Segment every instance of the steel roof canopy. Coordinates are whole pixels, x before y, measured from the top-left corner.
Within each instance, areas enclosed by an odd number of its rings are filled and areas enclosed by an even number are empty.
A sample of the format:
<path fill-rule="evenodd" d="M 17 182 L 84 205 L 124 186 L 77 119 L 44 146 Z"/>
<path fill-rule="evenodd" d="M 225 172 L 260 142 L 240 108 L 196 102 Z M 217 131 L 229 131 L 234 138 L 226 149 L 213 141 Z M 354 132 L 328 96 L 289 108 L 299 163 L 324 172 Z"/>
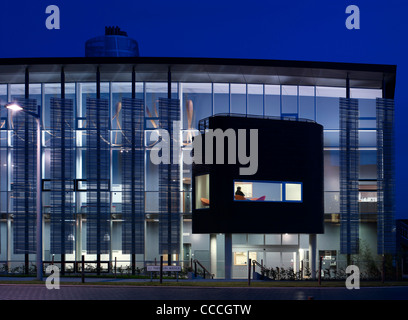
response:
<path fill-rule="evenodd" d="M 61 78 L 61 68 L 64 67 L 66 82 L 89 81 L 96 81 L 96 67 L 100 67 L 101 81 L 131 81 L 131 73 L 134 66 L 137 76 L 137 81 L 167 81 L 169 67 L 172 74 L 172 81 L 189 82 L 216 82 L 278 84 L 289 85 L 306 85 L 345 87 L 347 75 L 350 80 L 350 87 L 382 89 L 385 84 L 386 96 L 390 98 L 394 96 L 396 76 L 396 65 L 391 65 L 302 61 L 280 60 L 245 59 L 203 58 L 147 57 L 76 57 L 62 58 L 6 58 L 0 59 L 0 83 L 24 83 L 25 75 L 25 69 L 28 68 L 30 75 L 30 83 L 53 82 L 59 82 Z"/>

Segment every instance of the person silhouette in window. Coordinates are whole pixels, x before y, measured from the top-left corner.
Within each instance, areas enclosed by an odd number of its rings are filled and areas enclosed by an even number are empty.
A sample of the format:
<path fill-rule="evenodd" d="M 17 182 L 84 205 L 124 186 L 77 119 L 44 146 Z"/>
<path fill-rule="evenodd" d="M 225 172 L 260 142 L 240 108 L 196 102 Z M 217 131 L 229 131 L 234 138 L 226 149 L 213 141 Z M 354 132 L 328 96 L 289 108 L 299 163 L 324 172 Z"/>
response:
<path fill-rule="evenodd" d="M 236 191 L 235 194 L 236 195 L 242 196 L 245 197 L 245 194 L 241 191 L 241 187 L 238 186 Z"/>

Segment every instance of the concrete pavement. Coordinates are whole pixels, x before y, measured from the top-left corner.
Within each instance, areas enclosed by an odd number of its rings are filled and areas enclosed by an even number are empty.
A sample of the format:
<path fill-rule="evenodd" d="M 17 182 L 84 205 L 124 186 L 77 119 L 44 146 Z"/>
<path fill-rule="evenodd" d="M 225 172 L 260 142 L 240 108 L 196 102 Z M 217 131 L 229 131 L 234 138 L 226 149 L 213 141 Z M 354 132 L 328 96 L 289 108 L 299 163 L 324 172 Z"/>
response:
<path fill-rule="evenodd" d="M 238 300 L 307 300 L 311 298 L 315 300 L 408 300 L 408 287 L 362 287 L 357 290 L 349 290 L 344 287 L 266 287 L 248 287 L 243 283 L 243 287 L 197 287 L 151 286 L 105 285 L 115 279 L 99 279 L 100 284 L 94 285 L 68 285 L 61 281 L 60 289 L 49 290 L 43 284 L 0 284 L 0 300 Z M 28 278 L 20 278 L 23 280 Z"/>

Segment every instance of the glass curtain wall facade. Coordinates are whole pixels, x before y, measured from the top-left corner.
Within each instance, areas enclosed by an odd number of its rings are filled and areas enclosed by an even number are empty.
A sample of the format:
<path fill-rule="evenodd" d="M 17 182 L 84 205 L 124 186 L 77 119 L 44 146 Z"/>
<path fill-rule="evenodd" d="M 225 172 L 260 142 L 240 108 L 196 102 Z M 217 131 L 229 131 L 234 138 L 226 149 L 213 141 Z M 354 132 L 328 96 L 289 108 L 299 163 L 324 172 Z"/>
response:
<path fill-rule="evenodd" d="M 180 155 L 191 150 L 191 137 L 198 133 L 198 121 L 214 114 L 237 114 L 314 120 L 324 126 L 324 174 L 325 222 L 329 227 L 324 237 L 332 237 L 332 246 L 320 250 L 336 250 L 338 254 L 347 253 L 341 249 L 339 231 L 331 232 L 340 226 L 346 233 L 350 226 L 342 220 L 342 152 L 340 99 L 346 99 L 346 87 L 305 86 L 238 83 L 201 83 L 173 82 L 169 101 L 167 82 L 136 82 L 136 98 L 132 100 L 132 82 L 101 82 L 100 97 L 96 100 L 96 82 L 65 83 L 65 100 L 61 100 L 61 88 L 59 83 L 30 84 L 29 98 L 42 108 L 42 159 L 44 233 L 43 238 L 44 261 L 60 260 L 63 253 L 67 268 L 74 268 L 73 261 L 80 261 L 82 254 L 89 261 L 96 261 L 98 255 L 104 269 L 116 259 L 118 265 L 130 266 L 132 253 L 139 268 L 159 260 L 161 254 L 170 255 L 173 263 L 189 262 L 193 255 L 209 266 L 209 248 L 201 250 L 198 244 L 206 235 L 191 235 L 191 165 L 180 160 L 179 168 L 164 168 L 152 162 L 150 156 L 155 143 L 151 133 L 166 120 L 180 120 L 179 133 L 182 141 Z M 387 197 L 382 194 L 382 209 L 378 209 L 378 132 L 377 117 L 385 114 L 378 111 L 379 101 L 383 101 L 382 90 L 350 88 L 350 98 L 357 107 L 356 123 L 357 141 L 355 152 L 357 215 L 353 230 L 360 229 L 360 235 L 346 234 L 348 238 L 361 237 L 361 224 L 372 223 L 368 228 L 375 234 L 370 237 L 377 243 L 376 225 L 378 212 L 387 212 Z M 21 248 L 21 241 L 29 241 L 28 248 L 32 245 L 31 240 L 20 236 L 19 213 L 15 203 L 20 196 L 16 193 L 16 154 L 20 151 L 19 121 L 2 107 L 0 112 L 0 181 L 0 261 L 16 267 L 24 263 L 24 255 L 29 254 L 29 261 L 35 261 L 35 251 Z M 232 244 L 241 245 L 255 243 L 264 245 L 273 244 L 278 236 L 283 246 L 285 235 L 235 235 Z M 161 208 L 168 208 L 161 195 L 164 175 L 169 175 L 174 183 L 171 191 L 177 204 L 171 204 L 177 210 L 169 216 L 161 215 Z M 24 84 L 1 84 L 0 89 L 0 106 L 24 95 Z M 58 176 L 54 157 L 65 157 L 66 177 Z M 129 214 L 129 197 L 137 197 L 138 213 L 136 219 Z M 126 122 L 125 117 L 133 109 L 143 109 L 136 123 Z M 62 111 L 67 110 L 65 124 L 62 129 L 54 121 L 55 114 Z M 300 249 L 302 240 L 298 234 L 287 243 Z M 92 179 L 98 172 L 103 175 L 102 184 L 92 185 Z M 284 253 L 279 259 L 293 264 L 293 253 Z M 178 115 L 170 119 L 162 112 L 169 111 L 170 105 Z M 135 125 L 142 132 L 132 140 L 130 132 Z M 137 190 L 133 189 L 129 175 L 137 176 Z M 97 119 L 93 119 L 95 106 L 104 113 Z M 137 163 L 140 172 L 130 172 L 129 164 Z M 383 236 L 389 228 L 387 220 L 382 224 Z M 65 203 L 63 210 L 55 211 L 55 205 Z M 63 200 L 60 193 L 54 193 L 62 187 L 65 193 Z M 64 180 L 68 183 L 56 185 L 56 180 Z M 218 263 L 223 263 L 223 257 L 218 253 Z M 65 148 L 67 154 L 61 154 L 61 145 Z M 238 255 L 252 253 L 236 251 Z M 95 152 L 97 143 L 102 149 Z M 100 206 L 97 213 L 92 206 Z M 136 154 L 135 158 L 129 157 L 129 153 Z M 96 216 L 103 210 L 103 217 Z M 100 167 L 95 166 L 98 158 Z M 95 223 L 99 226 L 96 234 Z"/>

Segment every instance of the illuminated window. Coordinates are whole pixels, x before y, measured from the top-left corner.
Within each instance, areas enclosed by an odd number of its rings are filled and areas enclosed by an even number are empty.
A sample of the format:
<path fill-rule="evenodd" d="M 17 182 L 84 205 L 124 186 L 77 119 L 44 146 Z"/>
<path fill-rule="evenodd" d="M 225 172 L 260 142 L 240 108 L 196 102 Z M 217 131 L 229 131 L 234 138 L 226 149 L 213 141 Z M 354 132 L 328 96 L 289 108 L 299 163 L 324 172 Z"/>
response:
<path fill-rule="evenodd" d="M 196 176 L 195 179 L 195 205 L 196 209 L 202 209 L 209 208 L 210 204 L 209 185 L 209 174 L 205 174 L 205 175 Z"/>
<path fill-rule="evenodd" d="M 248 261 L 248 253 L 246 252 L 234 252 L 234 265 L 241 266 L 247 265 Z M 255 252 L 249 252 L 249 257 L 252 261 L 256 260 L 257 256 L 257 253 Z"/>
<path fill-rule="evenodd" d="M 301 186 L 303 186 L 299 183 L 285 183 L 285 189 L 286 187 L 285 194 L 285 200 L 288 201 L 301 201 L 302 199 L 302 193 Z"/>
<path fill-rule="evenodd" d="M 234 181 L 234 201 L 255 201 L 278 202 L 302 202 L 302 183 L 298 182 L 287 182 L 265 181 Z"/>

